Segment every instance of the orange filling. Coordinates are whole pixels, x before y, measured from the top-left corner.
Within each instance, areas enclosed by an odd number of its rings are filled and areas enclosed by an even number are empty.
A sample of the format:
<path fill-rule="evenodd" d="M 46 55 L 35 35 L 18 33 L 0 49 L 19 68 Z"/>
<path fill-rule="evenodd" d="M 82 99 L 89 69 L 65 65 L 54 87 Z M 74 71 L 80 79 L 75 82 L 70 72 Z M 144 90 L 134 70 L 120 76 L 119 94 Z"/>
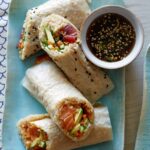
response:
<path fill-rule="evenodd" d="M 21 49 L 25 48 L 24 47 L 23 41 L 21 39 L 18 44 L 18 48 Z"/>
<path fill-rule="evenodd" d="M 60 119 L 62 128 L 67 132 L 74 137 L 75 137 L 79 138 L 83 136 L 86 131 L 89 127 L 91 123 L 90 119 L 90 115 L 84 110 L 86 109 L 79 106 L 73 105 L 68 105 L 66 104 L 64 105 L 60 108 Z"/>
<path fill-rule="evenodd" d="M 62 125 L 63 129 L 67 130 L 67 131 L 71 130 L 74 126 L 75 125 L 74 122 L 74 118 L 76 111 L 76 109 L 72 107 L 69 107 L 66 105 L 62 107 L 61 110 L 61 117 L 60 118 L 62 122 Z"/>
<path fill-rule="evenodd" d="M 23 43 L 24 39 L 24 33 L 23 30 L 20 36 L 20 40 L 17 46 L 19 50 L 20 49 L 23 49 L 24 47 L 24 41 Z"/>
<path fill-rule="evenodd" d="M 43 54 L 45 55 L 38 56 L 35 61 L 35 64 L 39 64 L 45 61 L 51 61 L 51 59 L 47 54 Z"/>
<path fill-rule="evenodd" d="M 46 142 L 48 139 L 48 137 L 46 133 L 42 130 L 38 128 L 34 125 L 27 123 L 28 124 L 24 124 L 20 127 L 22 128 L 22 133 L 25 143 L 26 146 L 28 150 L 46 150 Z"/>

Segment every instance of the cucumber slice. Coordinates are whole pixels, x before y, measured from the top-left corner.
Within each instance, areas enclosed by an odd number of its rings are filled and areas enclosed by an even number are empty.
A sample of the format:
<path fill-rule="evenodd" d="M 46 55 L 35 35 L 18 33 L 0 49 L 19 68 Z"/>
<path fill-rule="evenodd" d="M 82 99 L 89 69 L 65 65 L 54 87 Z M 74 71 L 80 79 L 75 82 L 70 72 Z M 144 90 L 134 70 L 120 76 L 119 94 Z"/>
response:
<path fill-rule="evenodd" d="M 80 108 L 75 116 L 75 124 L 77 124 L 81 121 L 83 112 L 83 110 L 84 109 Z"/>
<path fill-rule="evenodd" d="M 48 40 L 49 41 L 53 44 L 55 44 L 55 42 L 51 32 L 48 28 L 45 28 L 45 30 Z"/>

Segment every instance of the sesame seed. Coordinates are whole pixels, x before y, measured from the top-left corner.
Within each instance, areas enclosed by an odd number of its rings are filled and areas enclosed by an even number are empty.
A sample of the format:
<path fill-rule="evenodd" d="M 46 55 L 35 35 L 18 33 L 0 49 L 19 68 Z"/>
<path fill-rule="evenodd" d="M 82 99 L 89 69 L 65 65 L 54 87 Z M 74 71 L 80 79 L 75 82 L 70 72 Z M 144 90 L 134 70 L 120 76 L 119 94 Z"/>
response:
<path fill-rule="evenodd" d="M 109 13 L 107 13 L 101 16 L 92 23 L 88 30 L 87 37 L 87 42 L 89 47 L 96 57 L 103 60 L 112 62 L 113 61 L 118 61 L 122 59 L 127 56 L 130 52 L 135 43 L 135 38 L 136 38 L 134 29 L 130 22 L 125 18 L 124 17 L 117 14 Z"/>
<path fill-rule="evenodd" d="M 92 80 L 91 78 L 91 82 L 94 82 L 93 78 Z"/>
<path fill-rule="evenodd" d="M 106 87 L 107 88 L 110 86 L 107 84 Z"/>
<path fill-rule="evenodd" d="M 104 73 L 104 79 L 108 78 L 107 77 L 106 73 L 105 75 Z"/>
<path fill-rule="evenodd" d="M 39 48 L 39 45 L 36 45 L 37 48 Z"/>

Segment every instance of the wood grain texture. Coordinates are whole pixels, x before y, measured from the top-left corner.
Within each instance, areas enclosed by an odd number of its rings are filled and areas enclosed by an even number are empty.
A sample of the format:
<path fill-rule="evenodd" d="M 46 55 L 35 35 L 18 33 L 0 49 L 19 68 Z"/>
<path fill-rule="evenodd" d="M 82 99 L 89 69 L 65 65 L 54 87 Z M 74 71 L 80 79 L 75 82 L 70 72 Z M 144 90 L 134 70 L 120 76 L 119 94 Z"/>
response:
<path fill-rule="evenodd" d="M 125 128 L 126 126 L 125 133 L 125 150 L 136 150 L 135 148 L 135 144 L 136 138 L 139 122 L 141 111 L 142 102 L 143 96 L 143 73 L 144 69 L 143 68 L 145 55 L 146 53 L 147 47 L 150 41 L 150 18 L 149 20 L 150 12 L 149 10 L 150 6 L 150 1 L 148 0 L 124 0 L 125 6 L 135 14 L 139 18 L 143 25 L 145 32 L 145 41 L 143 49 L 141 53 L 133 63 L 126 67 L 126 123 Z"/>
<path fill-rule="evenodd" d="M 150 114 L 149 116 L 150 112 L 150 108 L 149 110 L 150 102 L 150 66 L 149 68 L 150 64 L 150 46 L 149 46 L 146 58 L 144 65 L 144 87 L 143 98 L 143 102 L 141 114 L 139 127 L 138 130 L 137 137 L 136 141 L 135 150 L 149 150 L 150 146 Z"/>

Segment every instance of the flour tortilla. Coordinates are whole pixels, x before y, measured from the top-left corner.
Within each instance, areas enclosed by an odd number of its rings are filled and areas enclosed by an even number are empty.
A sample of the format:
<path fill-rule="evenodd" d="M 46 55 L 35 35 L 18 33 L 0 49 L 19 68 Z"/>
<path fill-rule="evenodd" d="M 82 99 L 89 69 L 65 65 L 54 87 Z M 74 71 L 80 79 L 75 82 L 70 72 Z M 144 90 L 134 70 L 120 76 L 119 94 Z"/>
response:
<path fill-rule="evenodd" d="M 39 37 L 41 45 L 44 50 L 53 60 L 57 65 L 65 74 L 73 85 L 79 89 L 82 93 L 91 103 L 95 103 L 98 99 L 107 94 L 112 90 L 114 86 L 111 80 L 106 73 L 99 68 L 90 63 L 86 58 L 81 48 L 80 32 L 79 31 L 70 21 L 66 19 L 61 16 L 54 14 L 51 15 L 43 19 L 42 22 L 40 26 Z M 66 26 L 70 25 L 76 30 L 77 34 L 77 39 L 75 43 L 71 43 L 66 46 L 65 46 L 64 50 L 61 51 L 55 50 L 45 47 L 45 43 L 44 45 L 42 41 L 46 39 L 45 28 L 46 27 L 53 29 L 53 32 L 56 33 L 62 28 Z"/>
<path fill-rule="evenodd" d="M 84 141 L 78 142 L 74 142 L 66 137 L 55 124 L 49 116 L 50 115 L 32 115 L 22 119 L 19 121 L 18 126 L 19 132 L 24 144 L 26 143 L 26 141 L 24 137 L 24 133 L 22 129 L 23 125 L 27 123 L 31 123 L 35 125 L 37 127 L 43 130 L 48 136 L 47 146 L 47 150 L 68 150 L 72 149 L 86 146 L 104 142 L 112 140 L 112 129 L 111 125 L 108 111 L 107 107 L 105 107 L 101 105 L 98 105 L 100 106 L 94 108 L 95 115 L 95 119 L 93 131 L 90 134 Z"/>
<path fill-rule="evenodd" d="M 28 11 L 26 15 L 26 19 L 25 19 L 22 32 L 22 39 L 20 39 L 20 42 L 23 41 L 24 48 L 20 50 L 19 51 L 20 58 L 23 60 L 33 54 L 40 50 L 41 50 L 41 46 L 40 46 L 38 37 L 39 31 L 38 33 L 38 28 L 41 22 L 42 18 L 43 18 L 53 13 L 55 13 L 63 16 L 67 18 L 72 22 L 73 22 L 79 30 L 83 22 L 86 18 L 91 12 L 91 11 L 86 0 L 49 0 L 49 1 L 37 7 L 35 7 L 29 10 Z"/>
<path fill-rule="evenodd" d="M 89 134 L 92 131 L 94 119 L 94 112 L 93 107 L 87 99 L 69 82 L 61 71 L 53 62 L 49 61 L 45 61 L 45 62 L 28 69 L 22 83 L 25 88 L 44 106 L 54 122 L 58 125 L 58 127 L 62 130 L 64 134 L 70 138 L 75 141 L 84 140 Z M 85 110 L 91 115 L 91 121 L 90 125 L 87 130 L 80 139 L 72 136 L 61 127 L 61 122 L 59 117 L 60 115 L 60 109 L 64 104 L 76 105 L 81 106 L 79 105 L 83 105 L 85 106 Z"/>

